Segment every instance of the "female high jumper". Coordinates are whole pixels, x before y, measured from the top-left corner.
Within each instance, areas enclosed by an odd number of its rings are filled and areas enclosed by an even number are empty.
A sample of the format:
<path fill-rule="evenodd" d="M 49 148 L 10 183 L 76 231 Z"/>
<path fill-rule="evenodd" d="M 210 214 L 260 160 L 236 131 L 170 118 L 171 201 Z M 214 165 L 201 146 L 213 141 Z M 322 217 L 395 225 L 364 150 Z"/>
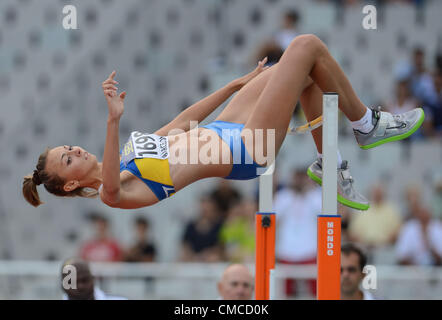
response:
<path fill-rule="evenodd" d="M 265 68 L 266 59 L 260 61 L 254 71 L 232 82 L 186 109 L 169 123 L 152 134 L 134 131 L 120 152 L 119 135 L 119 122 L 124 110 L 125 91 L 117 95 L 115 71 L 101 84 L 108 106 L 107 129 L 103 160 L 99 163 L 96 156 L 77 146 L 61 146 L 46 150 L 40 156 L 34 173 L 23 178 L 23 194 L 26 200 L 35 207 L 41 204 L 37 189 L 38 185 L 43 184 L 48 192 L 58 196 L 67 197 L 80 196 L 89 198 L 99 196 L 104 203 L 111 207 L 133 209 L 152 205 L 172 195 L 195 181 L 210 177 L 221 177 L 238 180 L 253 179 L 259 175 L 258 170 L 268 166 L 276 156 L 286 136 L 294 109 L 299 99 L 308 122 L 322 115 L 322 92 L 336 92 L 339 96 L 339 108 L 351 122 L 356 141 L 362 149 L 368 149 L 387 142 L 404 139 L 416 131 L 424 121 L 424 111 L 419 108 L 397 115 L 368 108 L 359 100 L 346 76 L 321 40 L 313 35 L 300 35 L 293 40 L 277 64 Z M 347 161 L 343 161 L 338 153 L 338 201 L 352 208 L 368 210 L 369 202 L 354 189 Z M 308 175 L 319 184 L 322 180 L 322 128 L 316 128 L 312 133 L 318 152 L 318 159 L 308 168 Z M 191 127 L 191 120 L 200 122 L 238 90 L 238 92 L 213 123 L 200 127 Z M 204 151 L 213 161 L 189 160 L 189 155 L 200 155 Z M 177 153 L 183 155 L 187 161 L 170 161 Z M 257 150 L 261 150 L 264 155 L 274 154 L 273 158 L 257 157 Z M 255 139 L 246 138 L 250 132 L 255 134 Z M 256 138 L 258 131 L 262 132 L 261 139 Z M 236 153 L 239 145 L 239 161 Z M 227 150 L 227 162 L 223 150 Z"/>

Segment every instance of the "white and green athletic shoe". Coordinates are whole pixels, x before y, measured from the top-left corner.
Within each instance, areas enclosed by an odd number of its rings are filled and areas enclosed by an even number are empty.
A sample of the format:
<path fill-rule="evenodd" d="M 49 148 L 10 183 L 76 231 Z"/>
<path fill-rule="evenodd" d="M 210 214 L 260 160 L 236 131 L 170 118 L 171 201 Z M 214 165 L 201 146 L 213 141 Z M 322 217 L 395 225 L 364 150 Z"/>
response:
<path fill-rule="evenodd" d="M 370 149 L 388 142 L 396 141 L 404 139 L 413 134 L 423 123 L 425 116 L 422 108 L 414 108 L 416 109 L 400 114 L 394 115 L 390 113 L 372 109 L 372 120 L 374 127 L 369 133 L 363 133 L 357 130 L 353 130 L 357 141 L 361 149 Z"/>
<path fill-rule="evenodd" d="M 341 167 L 337 169 L 337 190 L 338 188 L 337 200 L 342 204 L 349 207 L 360 210 L 367 210 L 370 206 L 368 201 L 366 198 L 356 191 L 353 185 L 353 179 L 350 173 L 348 162 L 344 160 L 341 165 Z M 320 185 L 322 185 L 322 159 L 318 158 L 307 170 L 307 175 L 314 181 Z"/>

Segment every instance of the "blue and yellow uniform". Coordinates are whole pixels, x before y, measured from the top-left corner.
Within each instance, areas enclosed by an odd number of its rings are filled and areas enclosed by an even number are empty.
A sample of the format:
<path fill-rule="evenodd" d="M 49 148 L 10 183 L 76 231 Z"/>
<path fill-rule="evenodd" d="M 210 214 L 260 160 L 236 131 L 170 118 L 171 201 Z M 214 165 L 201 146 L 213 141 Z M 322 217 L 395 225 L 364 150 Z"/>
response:
<path fill-rule="evenodd" d="M 132 132 L 129 139 L 120 152 L 122 156 L 120 163 L 120 171 L 127 170 L 143 181 L 153 192 L 160 201 L 176 193 L 170 174 L 168 141 L 167 137 L 159 136 L 152 134 L 146 134 L 138 132 Z M 263 168 L 253 160 L 248 153 L 242 140 L 240 133 L 244 126 L 243 124 L 229 122 L 217 120 L 209 124 L 202 126 L 215 132 L 229 145 L 233 160 L 233 165 L 230 174 L 224 179 L 242 180 L 246 180 L 255 178 L 259 176 L 258 168 Z"/>
<path fill-rule="evenodd" d="M 120 152 L 122 156 L 120 163 L 120 172 L 126 170 L 130 172 L 143 181 L 149 187 L 159 200 L 162 200 L 173 195 L 176 192 L 170 175 L 170 170 L 168 158 L 168 144 L 167 137 L 163 137 L 151 134 L 142 134 L 134 131 L 131 136 Z M 142 144 L 136 142 L 143 140 Z M 140 158 L 140 153 L 145 153 Z M 140 148 L 140 146 L 145 148 Z"/>
<path fill-rule="evenodd" d="M 223 179 L 242 180 L 246 180 L 253 179 L 259 176 L 258 172 L 258 168 L 263 168 L 252 159 L 246 149 L 243 141 L 241 137 L 241 132 L 244 126 L 244 124 L 228 122 L 226 121 L 216 120 L 211 123 L 202 127 L 212 130 L 218 134 L 229 146 L 233 160 L 233 165 L 230 174 Z"/>
<path fill-rule="evenodd" d="M 120 172 L 124 170 L 129 171 L 143 181 L 153 192 L 159 200 L 172 196 L 175 192 L 174 186 L 171 178 L 168 159 L 160 159 L 145 158 L 141 159 L 135 159 L 129 162 L 127 166 L 122 162 L 120 162 Z"/>

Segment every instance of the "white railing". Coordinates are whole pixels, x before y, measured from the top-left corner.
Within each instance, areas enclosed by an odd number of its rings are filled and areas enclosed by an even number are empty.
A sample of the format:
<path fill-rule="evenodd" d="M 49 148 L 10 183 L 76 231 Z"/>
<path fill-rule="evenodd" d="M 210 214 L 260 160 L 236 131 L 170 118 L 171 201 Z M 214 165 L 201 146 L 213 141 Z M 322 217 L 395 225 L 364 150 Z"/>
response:
<path fill-rule="evenodd" d="M 216 284 L 227 264 L 223 263 L 92 263 L 91 269 L 101 287 L 109 293 L 125 296 L 131 299 L 217 299 Z M 62 295 L 61 286 L 61 262 L 23 261 L 0 261 L 0 299 L 60 299 Z M 386 299 L 442 299 L 442 267 L 428 267 L 376 266 L 377 288 L 371 291 L 375 296 Z M 303 265 L 293 266 L 277 264 L 275 269 L 276 299 L 291 299 L 295 297 L 287 297 L 284 291 L 284 280 L 290 278 L 299 280 L 298 291 L 299 295 L 294 298 L 309 299 L 314 299 L 313 295 L 306 289 L 305 280 L 316 279 L 316 265 Z M 254 273 L 254 265 L 249 264 L 249 270 Z"/>

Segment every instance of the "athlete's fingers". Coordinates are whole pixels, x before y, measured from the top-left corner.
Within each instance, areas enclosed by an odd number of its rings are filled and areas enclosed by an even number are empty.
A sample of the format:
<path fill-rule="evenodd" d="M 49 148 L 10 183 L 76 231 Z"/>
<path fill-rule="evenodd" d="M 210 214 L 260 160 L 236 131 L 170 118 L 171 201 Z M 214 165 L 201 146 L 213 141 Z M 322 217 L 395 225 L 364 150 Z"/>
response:
<path fill-rule="evenodd" d="M 111 96 L 112 97 L 115 92 L 114 90 L 103 90 L 104 94 L 108 96 Z"/>
<path fill-rule="evenodd" d="M 104 93 L 106 96 L 113 97 L 116 95 L 116 91 L 114 90 L 104 90 Z"/>
<path fill-rule="evenodd" d="M 116 90 L 118 90 L 118 88 L 112 84 L 106 84 L 101 87 L 105 90 L 111 89 Z"/>
<path fill-rule="evenodd" d="M 114 72 L 113 70 L 109 77 L 109 79 L 112 79 L 113 81 L 114 76 L 115 78 L 116 73 L 115 69 Z"/>
<path fill-rule="evenodd" d="M 268 59 L 267 55 L 263 60 L 259 61 L 259 65 L 261 66 L 265 65 Z"/>
<path fill-rule="evenodd" d="M 114 84 L 110 83 L 105 83 L 107 84 L 103 84 L 102 87 L 103 89 L 107 89 L 111 88 L 118 89 Z"/>
<path fill-rule="evenodd" d="M 256 73 L 259 73 L 265 70 L 266 69 L 265 65 L 267 61 L 267 57 L 264 58 L 264 59 L 258 62 L 258 65 L 255 70 Z"/>
<path fill-rule="evenodd" d="M 106 79 L 106 80 L 102 82 L 102 85 L 107 84 L 118 84 L 118 82 L 114 80 L 110 79 Z"/>

